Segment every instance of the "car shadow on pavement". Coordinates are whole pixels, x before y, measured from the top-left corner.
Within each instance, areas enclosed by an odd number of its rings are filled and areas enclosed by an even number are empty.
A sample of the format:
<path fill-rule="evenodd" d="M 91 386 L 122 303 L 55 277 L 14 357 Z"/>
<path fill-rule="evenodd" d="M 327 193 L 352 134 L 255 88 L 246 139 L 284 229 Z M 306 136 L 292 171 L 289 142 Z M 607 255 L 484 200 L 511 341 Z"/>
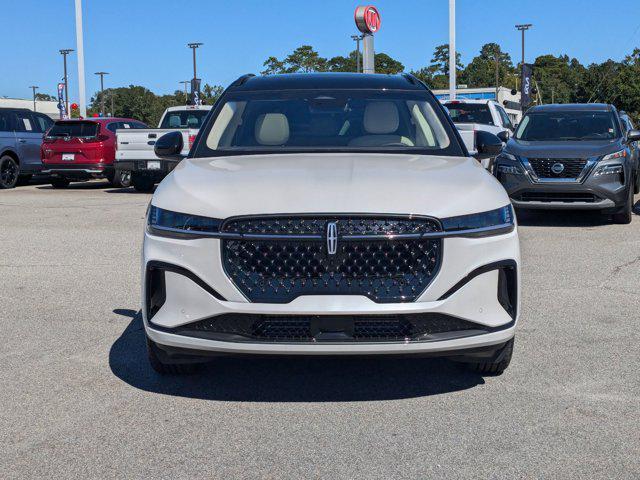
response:
<path fill-rule="evenodd" d="M 50 185 L 44 185 L 38 186 L 35 188 L 42 190 L 81 190 L 92 190 L 103 189 L 111 186 L 109 182 L 105 181 L 104 182 L 90 181 L 85 182 L 72 182 L 67 186 L 61 189 L 57 189 Z"/>
<path fill-rule="evenodd" d="M 443 359 L 409 357 L 398 358 L 326 357 L 218 357 L 193 374 L 182 376 L 162 376 L 152 370 L 147 360 L 143 326 L 140 312 L 124 309 L 115 309 L 114 313 L 131 318 L 129 325 L 111 347 L 109 355 L 110 368 L 117 377 L 134 387 L 142 390 L 161 394 L 218 401 L 285 402 L 375 401 L 418 397 L 441 394 L 468 389 L 484 383 L 483 377 L 465 370 L 459 365 Z"/>
<path fill-rule="evenodd" d="M 534 227 L 590 227 L 612 225 L 611 216 L 599 214 L 598 212 L 585 211 L 551 210 L 517 210 L 516 214 L 519 226 Z M 640 211 L 637 203 L 634 207 L 634 213 L 640 216 Z"/>

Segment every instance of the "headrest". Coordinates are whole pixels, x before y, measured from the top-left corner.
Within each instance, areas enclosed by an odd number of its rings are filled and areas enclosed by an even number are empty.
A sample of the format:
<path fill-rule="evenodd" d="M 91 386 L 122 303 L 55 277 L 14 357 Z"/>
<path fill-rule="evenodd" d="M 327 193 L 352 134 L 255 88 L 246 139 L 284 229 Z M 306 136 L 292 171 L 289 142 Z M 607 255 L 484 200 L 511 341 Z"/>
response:
<path fill-rule="evenodd" d="M 258 117 L 255 128 L 255 136 L 258 143 L 262 145 L 283 145 L 289 140 L 289 125 L 286 115 L 279 113 L 266 113 L 268 114 L 263 114 Z"/>
<path fill-rule="evenodd" d="M 180 127 L 181 125 L 181 119 L 179 115 L 171 115 L 169 118 L 169 127 L 172 128 Z"/>
<path fill-rule="evenodd" d="M 399 124 L 399 119 L 398 110 L 394 102 L 386 101 L 377 101 L 368 103 L 365 108 L 364 117 L 364 128 L 367 133 L 372 134 L 389 134 L 397 131 Z"/>

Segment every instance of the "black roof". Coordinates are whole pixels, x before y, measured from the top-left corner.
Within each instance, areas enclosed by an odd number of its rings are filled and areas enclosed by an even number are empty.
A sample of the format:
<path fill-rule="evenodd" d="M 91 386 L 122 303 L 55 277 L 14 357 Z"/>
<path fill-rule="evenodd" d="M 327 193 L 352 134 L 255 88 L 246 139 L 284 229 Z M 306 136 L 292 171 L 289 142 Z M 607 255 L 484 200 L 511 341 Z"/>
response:
<path fill-rule="evenodd" d="M 229 88 L 233 90 L 247 91 L 270 90 L 322 89 L 375 89 L 406 90 L 425 90 L 424 86 L 413 77 L 409 75 L 369 74 L 355 73 L 331 73 L 303 73 L 254 76 L 245 75 L 234 82 Z"/>
<path fill-rule="evenodd" d="M 530 112 L 551 112 L 574 111 L 613 111 L 614 109 L 611 104 L 591 103 L 579 104 L 575 104 L 548 104 L 535 106 L 528 110 Z"/>

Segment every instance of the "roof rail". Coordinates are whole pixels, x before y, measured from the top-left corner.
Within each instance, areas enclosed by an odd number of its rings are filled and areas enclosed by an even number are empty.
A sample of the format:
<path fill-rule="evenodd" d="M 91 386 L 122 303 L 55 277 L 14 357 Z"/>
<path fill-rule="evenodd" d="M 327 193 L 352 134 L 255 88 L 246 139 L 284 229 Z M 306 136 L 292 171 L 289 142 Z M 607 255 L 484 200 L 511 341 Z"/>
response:
<path fill-rule="evenodd" d="M 419 80 L 413 75 L 409 73 L 402 73 L 401 75 L 410 83 L 415 85 L 419 85 Z"/>
<path fill-rule="evenodd" d="M 239 86 L 243 84 L 250 78 L 255 76 L 255 74 L 250 73 L 248 74 L 243 75 L 234 81 L 230 86 L 235 87 L 235 86 Z"/>

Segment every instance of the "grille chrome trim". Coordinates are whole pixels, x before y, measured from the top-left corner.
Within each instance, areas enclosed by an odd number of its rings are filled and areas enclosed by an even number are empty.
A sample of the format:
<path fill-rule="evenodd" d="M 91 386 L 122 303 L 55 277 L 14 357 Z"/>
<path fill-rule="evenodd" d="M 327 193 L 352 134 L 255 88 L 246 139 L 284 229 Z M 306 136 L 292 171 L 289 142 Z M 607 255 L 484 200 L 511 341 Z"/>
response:
<path fill-rule="evenodd" d="M 587 162 L 579 175 L 574 178 L 539 177 L 535 172 L 533 167 L 527 157 L 519 157 L 520 160 L 525 168 L 525 170 L 532 183 L 568 184 L 583 183 L 586 178 L 591 172 L 597 162 L 599 157 L 593 157 L 587 158 Z M 558 161 L 564 160 L 559 158 Z"/>

